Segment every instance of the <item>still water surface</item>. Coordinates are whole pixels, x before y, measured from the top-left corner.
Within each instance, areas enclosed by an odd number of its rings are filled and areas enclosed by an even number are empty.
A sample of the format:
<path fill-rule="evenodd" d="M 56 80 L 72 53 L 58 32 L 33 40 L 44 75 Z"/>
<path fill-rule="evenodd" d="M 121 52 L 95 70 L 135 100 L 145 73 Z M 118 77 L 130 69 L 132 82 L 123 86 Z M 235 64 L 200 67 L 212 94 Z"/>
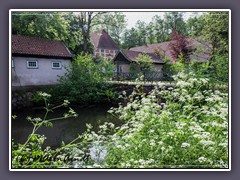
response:
<path fill-rule="evenodd" d="M 99 105 L 94 107 L 81 108 L 77 106 L 72 107 L 76 113 L 77 111 L 78 117 L 76 118 L 70 118 L 61 120 L 53 121 L 53 127 L 42 127 L 36 132 L 39 134 L 44 134 L 47 138 L 45 141 L 44 147 L 49 146 L 55 148 L 60 146 L 62 141 L 66 143 L 70 142 L 78 136 L 78 134 L 82 134 L 86 129 L 86 123 L 92 124 L 94 130 L 97 130 L 99 125 L 103 124 L 105 122 L 112 122 L 117 126 L 121 125 L 121 121 L 111 115 L 111 114 L 107 113 L 111 106 L 107 105 Z M 12 138 L 18 143 L 24 143 L 31 132 L 32 132 L 33 126 L 31 123 L 26 120 L 27 116 L 35 117 L 39 117 L 43 118 L 45 111 L 37 109 L 27 109 L 20 112 L 13 113 L 18 117 L 12 120 L 12 126 L 11 130 Z M 66 112 L 68 111 L 68 108 L 60 108 L 62 109 L 57 109 L 49 113 L 48 118 L 60 117 Z"/>

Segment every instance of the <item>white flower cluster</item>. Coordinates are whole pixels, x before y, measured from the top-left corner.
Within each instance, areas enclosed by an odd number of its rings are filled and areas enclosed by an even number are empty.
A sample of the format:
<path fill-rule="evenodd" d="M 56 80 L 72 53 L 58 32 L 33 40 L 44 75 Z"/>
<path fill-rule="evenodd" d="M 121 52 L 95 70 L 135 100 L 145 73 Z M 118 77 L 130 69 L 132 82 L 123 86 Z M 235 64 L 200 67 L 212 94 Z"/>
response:
<path fill-rule="evenodd" d="M 205 161 L 208 159 L 204 157 L 200 157 L 199 159 L 198 157 L 198 161 L 201 163 L 205 162 Z"/>
<path fill-rule="evenodd" d="M 64 116 L 65 118 L 72 117 L 76 117 L 79 115 L 71 108 L 70 107 L 68 113 L 65 113 Z"/>
<path fill-rule="evenodd" d="M 155 140 L 151 139 L 153 140 L 150 140 L 150 146 L 155 146 L 156 145 Z"/>
<path fill-rule="evenodd" d="M 182 143 L 181 147 L 183 148 L 188 147 L 191 145 L 188 143 Z"/>
<path fill-rule="evenodd" d="M 43 97 L 46 98 L 47 98 L 51 97 L 51 95 L 44 92 L 38 92 L 38 95 Z"/>
<path fill-rule="evenodd" d="M 196 138 L 202 139 L 207 138 L 209 138 L 211 134 L 208 132 L 202 132 L 202 134 L 194 134 L 193 137 Z"/>
<path fill-rule="evenodd" d="M 224 142 L 225 143 L 220 143 L 219 146 L 228 147 L 228 143 Z"/>
<path fill-rule="evenodd" d="M 63 106 L 67 106 L 71 103 L 67 100 L 64 100 L 63 105 Z"/>
<path fill-rule="evenodd" d="M 189 126 L 189 130 L 192 131 L 196 132 L 200 131 L 204 131 L 205 130 L 198 125 L 194 125 L 196 126 Z"/>
<path fill-rule="evenodd" d="M 223 122 L 222 124 L 218 123 L 215 121 L 211 122 L 213 123 L 209 123 L 214 127 L 218 127 L 227 128 L 228 126 L 228 122 Z"/>
<path fill-rule="evenodd" d="M 200 143 L 201 144 L 205 146 L 212 145 L 216 144 L 212 141 L 210 140 L 201 140 Z"/>
<path fill-rule="evenodd" d="M 188 123 L 182 122 L 176 122 L 176 125 L 177 129 L 183 129 L 187 124 Z"/>

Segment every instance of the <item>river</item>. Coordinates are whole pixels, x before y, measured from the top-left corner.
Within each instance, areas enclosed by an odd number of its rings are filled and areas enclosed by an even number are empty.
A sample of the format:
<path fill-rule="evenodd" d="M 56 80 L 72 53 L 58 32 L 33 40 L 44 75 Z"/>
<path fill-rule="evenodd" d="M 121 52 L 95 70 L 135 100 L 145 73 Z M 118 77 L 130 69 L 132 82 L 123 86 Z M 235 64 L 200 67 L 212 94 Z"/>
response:
<path fill-rule="evenodd" d="M 102 104 L 104 105 L 99 105 L 92 107 L 86 107 L 84 108 L 76 106 L 73 106 L 74 111 L 77 112 L 78 116 L 77 118 L 71 118 L 53 121 L 53 127 L 42 127 L 36 132 L 39 134 L 44 134 L 47 139 L 45 140 L 44 147 L 49 146 L 53 148 L 60 147 L 62 140 L 66 143 L 70 142 L 78 136 L 78 134 L 82 134 L 86 129 L 86 123 L 93 125 L 93 130 L 97 130 L 99 125 L 103 124 L 105 122 L 112 122 L 117 126 L 121 125 L 121 121 L 111 115 L 111 114 L 107 113 L 111 106 Z M 16 119 L 12 119 L 12 124 L 11 131 L 12 139 L 17 143 L 24 143 L 31 132 L 32 132 L 33 126 L 30 122 L 26 120 L 26 116 L 37 117 L 43 117 L 46 112 L 42 109 L 27 108 L 25 110 L 13 113 L 18 117 Z M 64 113 L 68 111 L 68 108 L 59 108 L 61 109 L 56 109 L 52 112 L 49 113 L 48 118 L 61 117 Z"/>

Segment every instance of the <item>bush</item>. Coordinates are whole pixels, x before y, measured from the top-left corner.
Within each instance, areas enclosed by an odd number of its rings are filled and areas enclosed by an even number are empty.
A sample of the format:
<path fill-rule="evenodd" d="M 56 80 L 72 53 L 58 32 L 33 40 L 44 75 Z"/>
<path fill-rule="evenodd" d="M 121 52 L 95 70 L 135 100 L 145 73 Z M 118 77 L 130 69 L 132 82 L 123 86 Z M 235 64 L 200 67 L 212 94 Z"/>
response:
<path fill-rule="evenodd" d="M 113 73 L 113 66 L 112 62 L 100 58 L 96 60 L 90 55 L 80 55 L 76 57 L 76 58 L 69 69 L 67 69 L 67 73 L 59 79 L 59 85 L 55 88 L 54 88 L 52 93 L 55 99 L 53 100 L 61 101 L 64 99 L 68 99 L 69 101 L 83 104 L 88 103 L 94 103 L 112 100 L 110 99 L 114 97 L 113 93 L 109 92 L 111 89 L 109 85 L 105 82 L 112 77 Z"/>
<path fill-rule="evenodd" d="M 163 67 L 163 72 L 164 80 L 168 81 L 172 81 L 173 79 L 172 77 L 180 72 L 189 73 L 194 73 L 197 77 L 201 78 L 208 78 L 211 82 L 216 83 L 216 82 L 220 83 L 224 83 L 228 82 L 228 70 L 228 57 L 224 55 L 216 55 L 214 56 L 214 60 L 205 62 L 199 62 L 195 60 L 192 60 L 192 61 L 188 63 L 184 63 L 184 59 L 181 53 L 177 62 L 172 64 L 168 59 L 165 59 L 165 63 Z"/>

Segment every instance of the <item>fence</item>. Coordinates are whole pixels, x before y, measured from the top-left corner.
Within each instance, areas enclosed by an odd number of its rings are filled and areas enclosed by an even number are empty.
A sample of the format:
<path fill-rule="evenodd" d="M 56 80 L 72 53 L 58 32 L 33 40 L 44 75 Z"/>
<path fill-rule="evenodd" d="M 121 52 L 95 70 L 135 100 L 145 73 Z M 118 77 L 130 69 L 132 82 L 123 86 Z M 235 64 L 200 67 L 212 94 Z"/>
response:
<path fill-rule="evenodd" d="M 125 73 L 115 72 L 113 78 L 113 80 L 119 80 L 117 81 L 126 80 L 134 80 L 142 75 L 143 75 L 144 80 L 149 81 L 161 81 L 163 79 L 162 74 L 161 72 L 157 71 L 150 71 L 148 72 L 141 73 L 135 72 L 129 72 Z"/>

